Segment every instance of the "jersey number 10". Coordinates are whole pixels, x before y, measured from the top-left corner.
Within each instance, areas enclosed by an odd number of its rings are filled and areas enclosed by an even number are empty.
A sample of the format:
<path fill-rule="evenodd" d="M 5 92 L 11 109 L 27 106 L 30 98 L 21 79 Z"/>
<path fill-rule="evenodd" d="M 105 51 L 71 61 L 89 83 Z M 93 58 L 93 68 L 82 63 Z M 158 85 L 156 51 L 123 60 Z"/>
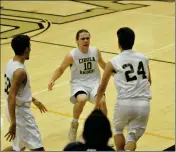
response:
<path fill-rule="evenodd" d="M 92 69 L 92 63 L 90 62 L 85 62 L 84 65 L 84 70 L 87 70 Z"/>
<path fill-rule="evenodd" d="M 126 71 L 125 70 L 125 74 L 127 82 L 137 80 L 137 76 L 135 75 L 132 73 L 134 73 L 134 69 L 132 65 L 133 64 L 127 63 L 129 64 L 125 64 L 121 67 L 124 69 L 128 67 L 130 67 L 130 70 Z M 142 75 L 142 78 L 145 79 L 147 78 L 146 74 L 144 70 L 144 67 L 142 61 L 140 61 L 138 65 L 137 75 L 138 73 L 138 75 Z M 132 75 L 133 74 L 133 76 L 131 75 L 131 78 L 130 75 L 131 73 Z"/>

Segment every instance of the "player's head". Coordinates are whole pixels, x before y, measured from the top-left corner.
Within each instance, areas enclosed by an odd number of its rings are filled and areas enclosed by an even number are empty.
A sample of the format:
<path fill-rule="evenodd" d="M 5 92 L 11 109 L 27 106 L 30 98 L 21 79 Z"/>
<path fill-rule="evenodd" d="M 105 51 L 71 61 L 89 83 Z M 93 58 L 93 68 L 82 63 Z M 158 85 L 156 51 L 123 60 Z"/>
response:
<path fill-rule="evenodd" d="M 86 144 L 96 147 L 100 147 L 104 145 L 104 146 L 107 145 L 109 139 L 112 135 L 110 124 L 109 120 L 108 119 L 101 110 L 94 110 L 87 118 L 84 125 L 83 135 L 84 141 L 85 139 Z"/>
<path fill-rule="evenodd" d="M 125 50 L 132 49 L 133 45 L 134 45 L 135 35 L 134 31 L 131 29 L 127 27 L 122 27 L 124 28 L 120 28 L 117 32 L 118 41 L 119 47 L 121 50 Z"/>
<path fill-rule="evenodd" d="M 23 56 L 25 60 L 28 60 L 29 59 L 30 49 L 31 51 L 30 46 L 30 37 L 26 35 L 18 35 L 14 37 L 11 42 L 11 46 L 13 49 L 15 53 L 15 55 L 22 56 Z"/>
<path fill-rule="evenodd" d="M 90 44 L 90 34 L 86 29 L 82 29 L 78 31 L 76 35 L 76 42 L 79 48 L 83 50 L 87 50 Z"/>

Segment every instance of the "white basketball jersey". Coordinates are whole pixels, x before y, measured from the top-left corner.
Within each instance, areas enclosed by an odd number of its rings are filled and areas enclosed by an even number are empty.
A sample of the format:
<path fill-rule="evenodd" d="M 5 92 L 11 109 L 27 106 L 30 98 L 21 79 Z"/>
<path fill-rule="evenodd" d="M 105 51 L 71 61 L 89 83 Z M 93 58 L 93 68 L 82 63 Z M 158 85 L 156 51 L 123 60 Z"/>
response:
<path fill-rule="evenodd" d="M 143 55 L 132 50 L 124 50 L 124 51 L 110 60 L 110 61 L 115 69 L 117 70 L 117 72 L 114 76 L 114 82 L 118 93 L 118 97 L 116 98 L 121 99 L 138 98 L 151 99 L 150 82 L 149 84 L 148 77 L 149 77 L 148 64 L 149 59 Z"/>
<path fill-rule="evenodd" d="M 27 77 L 27 81 L 26 83 L 21 85 L 17 94 L 16 99 L 16 103 L 20 105 L 24 103 L 25 102 L 31 102 L 32 100 L 32 95 L 31 90 L 29 77 L 25 68 L 25 65 L 20 63 L 21 62 L 15 61 L 12 60 L 14 59 L 11 59 L 6 66 L 4 78 L 5 78 L 5 89 L 4 89 L 6 100 L 8 99 L 9 90 L 11 86 L 13 79 L 13 73 L 18 69 L 24 69 L 26 73 Z"/>
<path fill-rule="evenodd" d="M 77 48 L 73 49 L 71 52 L 71 54 L 73 58 L 73 63 L 71 67 L 71 83 L 73 84 L 77 84 L 85 86 L 92 86 L 97 83 L 100 83 L 100 72 L 99 68 L 97 64 L 98 58 L 97 48 L 91 47 L 89 47 L 89 49 L 87 53 L 83 53 Z"/>

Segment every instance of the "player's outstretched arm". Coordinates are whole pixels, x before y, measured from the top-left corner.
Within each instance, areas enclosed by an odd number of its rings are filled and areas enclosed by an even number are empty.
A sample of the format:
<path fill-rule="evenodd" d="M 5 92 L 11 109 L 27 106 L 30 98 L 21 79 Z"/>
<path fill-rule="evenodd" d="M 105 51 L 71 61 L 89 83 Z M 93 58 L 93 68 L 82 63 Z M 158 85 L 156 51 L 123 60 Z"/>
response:
<path fill-rule="evenodd" d="M 102 98 L 104 94 L 109 81 L 110 77 L 111 76 L 114 69 L 111 63 L 112 62 L 108 62 L 106 65 L 103 75 L 102 80 L 98 89 L 97 94 L 96 107 L 99 107 L 101 99 Z"/>
<path fill-rule="evenodd" d="M 97 51 L 98 55 L 99 58 L 98 63 L 100 67 L 104 70 L 106 65 L 106 64 L 103 58 L 102 57 L 101 53 L 98 49 Z"/>
<path fill-rule="evenodd" d="M 72 63 L 73 65 L 73 59 L 70 53 L 67 55 L 66 55 L 63 61 L 60 66 L 56 69 L 48 85 L 48 90 L 52 90 L 52 88 L 54 85 L 55 81 L 59 78 L 61 78 L 59 77 L 63 74 L 67 67 L 69 67 Z"/>

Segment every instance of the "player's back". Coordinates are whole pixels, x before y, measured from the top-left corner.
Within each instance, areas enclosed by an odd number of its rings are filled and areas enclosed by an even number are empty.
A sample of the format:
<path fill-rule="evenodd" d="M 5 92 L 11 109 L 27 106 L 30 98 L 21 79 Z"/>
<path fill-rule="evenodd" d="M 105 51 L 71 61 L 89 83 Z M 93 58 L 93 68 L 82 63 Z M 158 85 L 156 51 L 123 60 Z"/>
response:
<path fill-rule="evenodd" d="M 124 51 L 112 59 L 111 62 L 115 69 L 117 69 L 118 72 L 114 75 L 114 82 L 116 87 L 118 91 L 118 99 L 122 99 L 135 98 L 151 99 L 151 97 L 150 84 L 148 80 L 149 76 L 148 63 L 148 58 L 141 54 L 131 50 L 124 50 Z"/>
<path fill-rule="evenodd" d="M 7 101 L 7 99 L 9 94 L 9 90 L 13 81 L 13 77 L 14 73 L 17 69 L 22 69 L 26 72 L 27 76 L 27 78 L 26 83 L 22 83 L 22 85 L 20 87 L 16 97 L 17 101 L 16 101 L 20 106 L 21 102 L 33 101 L 32 100 L 32 96 L 30 84 L 29 77 L 26 71 L 24 64 L 21 64 L 21 63 L 17 61 L 13 61 L 13 59 L 11 59 L 6 66 L 4 77 L 5 77 L 5 96 Z"/>

